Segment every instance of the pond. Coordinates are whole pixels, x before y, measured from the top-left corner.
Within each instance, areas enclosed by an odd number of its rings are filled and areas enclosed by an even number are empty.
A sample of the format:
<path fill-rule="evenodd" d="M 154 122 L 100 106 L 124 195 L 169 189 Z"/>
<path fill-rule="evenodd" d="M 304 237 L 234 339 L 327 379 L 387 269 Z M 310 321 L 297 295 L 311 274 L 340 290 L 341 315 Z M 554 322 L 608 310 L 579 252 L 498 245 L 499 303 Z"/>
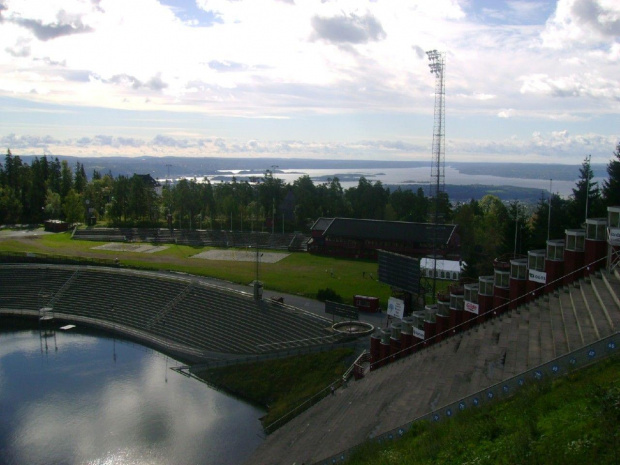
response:
<path fill-rule="evenodd" d="M 261 409 L 218 391 L 199 381 L 169 369 L 182 364 L 151 349 L 99 333 L 76 328 L 66 331 L 58 330 L 46 335 L 37 330 L 7 329 L 4 320 L 0 320 L 4 329 L 0 330 L 0 464 L 137 464 L 238 464 L 246 460 L 264 439 L 259 419 L 264 413 Z"/>

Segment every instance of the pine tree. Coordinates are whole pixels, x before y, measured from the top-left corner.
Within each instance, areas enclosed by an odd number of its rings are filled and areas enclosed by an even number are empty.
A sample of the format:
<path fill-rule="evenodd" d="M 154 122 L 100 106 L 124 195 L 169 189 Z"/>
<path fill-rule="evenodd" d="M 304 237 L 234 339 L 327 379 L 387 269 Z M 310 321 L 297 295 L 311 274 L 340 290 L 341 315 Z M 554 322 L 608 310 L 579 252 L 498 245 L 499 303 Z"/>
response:
<path fill-rule="evenodd" d="M 616 160 L 612 159 L 607 166 L 608 179 L 604 181 L 603 192 L 604 199 L 607 206 L 616 206 L 620 205 L 620 142 L 619 142 L 614 153 Z"/>
<path fill-rule="evenodd" d="M 586 218 L 586 213 L 589 218 L 598 217 L 605 214 L 601 199 L 600 190 L 597 182 L 593 182 L 594 174 L 591 168 L 590 160 L 590 156 L 586 156 L 579 171 L 579 178 L 575 186 L 572 190 L 573 194 L 568 206 L 569 225 L 574 228 L 581 227 Z"/>

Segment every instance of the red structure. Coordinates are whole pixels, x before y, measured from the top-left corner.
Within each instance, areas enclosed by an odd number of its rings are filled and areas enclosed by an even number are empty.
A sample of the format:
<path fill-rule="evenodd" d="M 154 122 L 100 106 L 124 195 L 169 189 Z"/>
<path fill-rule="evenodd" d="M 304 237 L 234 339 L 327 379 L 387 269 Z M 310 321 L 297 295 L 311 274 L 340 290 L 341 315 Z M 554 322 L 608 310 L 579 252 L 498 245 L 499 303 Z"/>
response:
<path fill-rule="evenodd" d="M 526 301 L 529 302 L 537 298 L 540 294 L 544 292 L 544 287 L 547 282 L 545 267 L 546 249 L 537 249 L 528 251 L 528 271 L 527 292 Z"/>
<path fill-rule="evenodd" d="M 380 360 L 380 354 L 381 332 L 376 330 L 370 337 L 370 343 L 371 367 L 378 361 Z"/>
<path fill-rule="evenodd" d="M 375 313 L 380 311 L 379 298 L 360 295 L 354 295 L 354 306 L 359 309 L 357 310 L 371 313 Z"/>
<path fill-rule="evenodd" d="M 478 317 L 479 313 L 478 295 L 479 283 L 469 283 L 464 285 L 463 308 L 463 315 L 464 329 L 467 329 L 477 322 L 474 320 Z"/>
<path fill-rule="evenodd" d="M 401 357 L 401 333 L 402 323 L 392 323 L 391 327 L 390 348 L 390 352 L 392 360 L 395 360 Z"/>
<path fill-rule="evenodd" d="M 464 295 L 464 290 L 462 286 L 451 286 L 450 291 L 450 326 L 456 330 L 456 332 L 460 332 L 464 329 L 461 325 L 463 321 Z"/>
<path fill-rule="evenodd" d="M 491 313 L 494 308 L 494 276 L 480 276 L 479 279 L 478 300 L 479 312 L 479 318 L 482 321 L 486 321 L 491 315 Z"/>
<path fill-rule="evenodd" d="M 401 331 L 401 350 L 404 350 L 404 354 L 408 355 L 412 353 L 413 336 L 412 333 L 412 319 L 408 317 L 403 319 Z"/>
<path fill-rule="evenodd" d="M 510 261 L 509 295 L 510 302 L 509 305 L 509 309 L 511 310 L 524 303 L 527 287 L 527 258 L 517 258 Z"/>
<path fill-rule="evenodd" d="M 592 218 L 586 220 L 585 258 L 585 266 L 587 266 L 584 274 L 587 275 L 596 271 L 605 265 L 603 258 L 607 256 L 607 243 L 606 239 L 607 227 L 607 218 Z"/>
<path fill-rule="evenodd" d="M 425 306 L 424 323 L 424 337 L 425 345 L 433 344 L 437 342 L 436 338 L 434 336 L 437 334 L 436 329 L 436 316 L 437 308 L 435 305 Z"/>
<path fill-rule="evenodd" d="M 448 295 L 439 294 L 437 300 L 437 311 L 435 316 L 436 324 L 436 328 L 437 342 L 439 342 L 449 335 L 448 331 L 453 327 L 450 324 L 450 299 Z"/>
<path fill-rule="evenodd" d="M 545 263 L 545 269 L 547 280 L 547 285 L 546 292 L 551 292 L 560 287 L 563 280 L 561 279 L 564 275 L 564 248 L 565 244 L 564 240 L 547 240 L 547 249 Z"/>
<path fill-rule="evenodd" d="M 564 278 L 563 283 L 566 285 L 584 276 L 583 267 L 585 263 L 585 229 L 566 229 L 565 234 L 564 265 Z"/>
<path fill-rule="evenodd" d="M 496 259 L 493 264 L 494 270 L 494 280 L 493 303 L 494 309 L 503 312 L 507 311 L 508 309 L 509 292 L 510 264 L 508 260 Z"/>

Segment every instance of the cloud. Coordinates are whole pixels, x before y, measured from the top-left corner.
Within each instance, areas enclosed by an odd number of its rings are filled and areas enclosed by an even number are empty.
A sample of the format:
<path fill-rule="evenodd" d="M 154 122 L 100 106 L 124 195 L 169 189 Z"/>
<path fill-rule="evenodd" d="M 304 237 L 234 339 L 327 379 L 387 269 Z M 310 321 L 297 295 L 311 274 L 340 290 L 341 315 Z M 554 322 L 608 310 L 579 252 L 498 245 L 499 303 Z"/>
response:
<path fill-rule="evenodd" d="M 217 71 L 224 72 L 228 72 L 243 71 L 247 69 L 247 65 L 239 63 L 228 61 L 211 60 L 208 64 L 209 68 Z"/>
<path fill-rule="evenodd" d="M 553 77 L 546 74 L 533 74 L 519 78 L 523 83 L 520 90 L 521 94 L 531 94 L 544 95 L 561 98 L 571 98 L 586 97 L 598 99 L 611 99 L 616 101 L 620 101 L 620 80 L 613 80 L 601 77 L 595 74 L 586 72 L 582 74 L 573 74 L 565 76 Z"/>
<path fill-rule="evenodd" d="M 385 39 L 386 34 L 380 23 L 375 17 L 368 13 L 362 17 L 353 13 L 330 17 L 313 16 L 311 23 L 315 33 L 315 37 L 332 43 L 340 44 L 344 43 L 357 44 L 366 43 L 370 41 L 377 41 Z"/>
<path fill-rule="evenodd" d="M 64 16 L 65 16 L 63 11 L 58 13 L 59 19 L 56 23 L 43 24 L 41 20 L 30 19 L 26 18 L 12 17 L 7 20 L 29 30 L 40 40 L 46 41 L 64 36 L 83 33 L 92 32 L 93 30 L 90 26 L 83 24 L 79 18 L 75 19 L 70 22 L 66 23 L 60 20 Z"/>
<path fill-rule="evenodd" d="M 106 82 L 128 86 L 135 90 L 142 89 L 149 89 L 155 91 L 160 91 L 168 87 L 168 84 L 163 81 L 160 74 L 152 77 L 147 82 L 143 82 L 134 76 L 126 74 L 117 74 L 106 80 Z"/>
<path fill-rule="evenodd" d="M 611 8 L 607 8 L 595 0 L 575 0 L 572 6 L 572 12 L 583 27 L 589 28 L 597 32 L 603 36 L 615 37 L 620 35 L 620 15 L 618 15 L 618 10 L 617 3 L 615 9 Z"/>
<path fill-rule="evenodd" d="M 31 55 L 31 51 L 30 40 L 22 38 L 18 38 L 14 47 L 5 47 L 5 51 L 14 57 L 27 57 Z"/>
<path fill-rule="evenodd" d="M 581 48 L 588 45 L 606 43 L 612 44 L 620 34 L 620 4 L 613 0 L 559 0 L 555 12 L 547 22 L 546 27 L 541 36 L 546 47 L 560 49 L 569 46 Z"/>
<path fill-rule="evenodd" d="M 514 109 L 504 109 L 506 110 L 502 110 L 496 115 L 500 118 L 505 118 L 505 119 L 513 117 L 515 114 L 516 113 Z"/>
<path fill-rule="evenodd" d="M 426 55 L 424 50 L 419 46 L 415 45 L 413 45 L 412 48 L 416 54 L 417 57 L 421 59 L 424 59 Z"/>

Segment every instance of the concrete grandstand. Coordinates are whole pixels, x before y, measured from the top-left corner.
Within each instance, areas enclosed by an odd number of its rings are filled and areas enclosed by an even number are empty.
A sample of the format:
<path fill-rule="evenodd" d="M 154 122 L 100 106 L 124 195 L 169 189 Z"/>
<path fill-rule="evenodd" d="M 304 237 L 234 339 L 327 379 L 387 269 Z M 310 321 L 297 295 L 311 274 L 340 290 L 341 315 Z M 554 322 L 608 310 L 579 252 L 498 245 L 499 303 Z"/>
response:
<path fill-rule="evenodd" d="M 250 294 L 212 285 L 190 276 L 97 267 L 51 265 L 0 265 L 0 313 L 37 316 L 40 308 L 51 307 L 57 319 L 100 327 L 131 336 L 192 360 L 200 361 L 288 351 L 292 349 L 336 344 L 344 338 L 331 329 L 331 321 L 318 315 L 266 299 L 257 301 Z"/>

